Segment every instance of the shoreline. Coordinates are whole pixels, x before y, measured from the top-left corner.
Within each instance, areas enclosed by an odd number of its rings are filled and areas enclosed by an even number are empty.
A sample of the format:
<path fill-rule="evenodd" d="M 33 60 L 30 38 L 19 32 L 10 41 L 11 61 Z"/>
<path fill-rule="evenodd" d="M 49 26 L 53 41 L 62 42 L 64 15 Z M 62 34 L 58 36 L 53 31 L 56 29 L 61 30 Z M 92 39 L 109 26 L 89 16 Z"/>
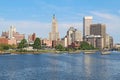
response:
<path fill-rule="evenodd" d="M 63 51 L 49 50 L 41 50 L 37 51 L 25 51 L 21 52 L 17 51 L 10 51 L 6 52 L 8 51 L 0 52 L 0 55 L 11 54 L 43 54 L 47 53 L 60 54 L 66 53 L 71 54 L 76 54 L 80 53 L 89 54 L 93 54 L 97 52 L 99 50 L 83 50 L 69 51 Z"/>

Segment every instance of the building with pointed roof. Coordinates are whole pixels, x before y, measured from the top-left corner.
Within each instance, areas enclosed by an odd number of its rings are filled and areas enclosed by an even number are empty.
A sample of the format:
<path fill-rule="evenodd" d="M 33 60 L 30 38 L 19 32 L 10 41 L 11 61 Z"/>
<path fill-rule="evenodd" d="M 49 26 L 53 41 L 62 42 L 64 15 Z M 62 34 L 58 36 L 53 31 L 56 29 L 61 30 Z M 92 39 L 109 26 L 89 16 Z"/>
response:
<path fill-rule="evenodd" d="M 56 41 L 60 39 L 59 33 L 58 30 L 58 25 L 55 15 L 53 15 L 52 24 L 52 29 L 50 33 L 49 34 L 49 40 L 53 41 L 54 39 Z"/>

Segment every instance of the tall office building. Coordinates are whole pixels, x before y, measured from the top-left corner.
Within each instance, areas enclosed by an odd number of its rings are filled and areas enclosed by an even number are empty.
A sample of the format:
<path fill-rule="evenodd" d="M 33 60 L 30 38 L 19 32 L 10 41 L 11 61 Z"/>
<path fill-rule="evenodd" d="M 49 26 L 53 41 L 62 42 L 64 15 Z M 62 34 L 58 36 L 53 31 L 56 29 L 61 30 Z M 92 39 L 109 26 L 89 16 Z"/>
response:
<path fill-rule="evenodd" d="M 55 15 L 53 15 L 52 24 L 52 30 L 49 34 L 49 40 L 53 40 L 51 41 L 55 40 L 56 42 L 59 38 L 60 39 L 58 30 L 58 26 L 57 21 L 55 17 Z"/>
<path fill-rule="evenodd" d="M 13 34 L 16 32 L 16 28 L 14 26 L 10 26 L 9 33 L 9 39 L 12 39 L 13 38 Z"/>
<path fill-rule="evenodd" d="M 83 38 L 84 38 L 88 35 L 90 35 L 90 26 L 92 23 L 92 21 L 93 17 L 91 16 L 85 16 L 83 19 Z"/>
<path fill-rule="evenodd" d="M 103 42 L 104 45 L 102 46 L 105 47 L 106 45 L 106 25 L 104 24 L 91 24 L 90 27 L 90 35 L 100 36 L 104 39 Z"/>
<path fill-rule="evenodd" d="M 90 35 L 99 35 L 103 37 L 107 36 L 106 35 L 106 25 L 104 24 L 91 24 L 90 29 Z"/>

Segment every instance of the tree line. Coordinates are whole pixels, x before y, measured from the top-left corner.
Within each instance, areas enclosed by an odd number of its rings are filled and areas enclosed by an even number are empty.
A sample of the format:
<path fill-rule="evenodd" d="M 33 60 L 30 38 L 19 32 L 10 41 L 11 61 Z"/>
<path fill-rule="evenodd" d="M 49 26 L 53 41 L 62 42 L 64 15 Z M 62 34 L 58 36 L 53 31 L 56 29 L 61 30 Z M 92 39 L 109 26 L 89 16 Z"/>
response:
<path fill-rule="evenodd" d="M 0 47 L 0 51 L 5 50 L 14 49 L 25 50 L 23 49 L 29 46 L 32 46 L 34 50 L 35 48 L 37 51 L 42 48 L 42 44 L 40 38 L 36 38 L 33 44 L 32 45 L 28 44 L 27 40 L 25 39 L 21 40 L 21 41 L 17 46 L 13 45 L 1 44 Z M 75 50 L 91 50 L 95 49 L 93 46 L 88 43 L 84 41 L 82 42 L 81 42 L 79 47 L 77 48 L 66 48 L 60 44 L 56 45 L 55 48 L 56 50 L 61 51 Z M 44 47 L 43 46 L 43 48 L 44 48 Z"/>

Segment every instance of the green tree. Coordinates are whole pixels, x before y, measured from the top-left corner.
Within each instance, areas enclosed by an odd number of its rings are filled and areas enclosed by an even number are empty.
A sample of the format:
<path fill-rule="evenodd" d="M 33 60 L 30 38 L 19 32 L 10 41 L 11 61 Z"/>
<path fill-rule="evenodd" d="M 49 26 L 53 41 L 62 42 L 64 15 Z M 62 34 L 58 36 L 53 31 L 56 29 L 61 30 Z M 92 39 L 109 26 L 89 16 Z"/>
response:
<path fill-rule="evenodd" d="M 19 50 L 20 49 L 24 49 L 23 48 L 27 47 L 27 41 L 28 40 L 25 39 L 21 40 L 21 41 L 18 45 Z"/>
<path fill-rule="evenodd" d="M 36 50 L 41 49 L 41 42 L 40 38 L 36 38 L 33 45 L 33 49 L 38 49 Z"/>
<path fill-rule="evenodd" d="M 4 50 L 2 46 L 0 44 L 0 51 L 3 51 Z"/>
<path fill-rule="evenodd" d="M 18 47 L 14 44 L 12 45 L 10 45 L 11 50 L 12 49 L 16 49 Z"/>
<path fill-rule="evenodd" d="M 5 50 L 9 50 L 10 46 L 8 45 L 4 45 L 3 48 Z"/>
<path fill-rule="evenodd" d="M 84 50 L 90 50 L 94 49 L 94 47 L 86 42 L 84 41 L 82 42 L 81 43 L 81 44 L 79 48 L 79 49 Z"/>
<path fill-rule="evenodd" d="M 0 44 L 0 49 L 1 51 L 8 50 L 10 49 L 10 45 L 6 44 Z"/>
<path fill-rule="evenodd" d="M 55 49 L 59 51 L 64 51 L 66 49 L 60 44 L 59 44 L 55 46 Z"/>

